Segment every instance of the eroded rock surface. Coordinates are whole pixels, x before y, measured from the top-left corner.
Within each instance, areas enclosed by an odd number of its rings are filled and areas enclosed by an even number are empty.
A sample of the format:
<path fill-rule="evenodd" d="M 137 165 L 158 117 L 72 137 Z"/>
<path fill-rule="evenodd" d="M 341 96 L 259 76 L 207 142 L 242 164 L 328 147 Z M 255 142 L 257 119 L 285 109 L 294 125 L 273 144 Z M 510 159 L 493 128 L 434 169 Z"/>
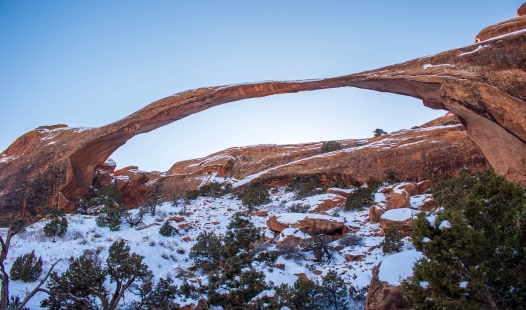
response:
<path fill-rule="evenodd" d="M 71 128 L 60 126 L 39 128 L 22 136 L 0 155 L 0 200 L 3 225 L 14 217 L 28 217 L 36 215 L 45 207 L 57 202 L 68 211 L 73 211 L 79 198 L 89 189 L 93 181 L 96 167 L 104 163 L 113 152 L 136 135 L 145 133 L 206 109 L 229 102 L 272 95 L 341 87 L 355 87 L 399 94 L 421 99 L 424 105 L 431 108 L 448 110 L 458 116 L 471 139 L 479 146 L 492 168 L 499 174 L 514 182 L 526 183 L 526 32 L 522 30 L 509 33 L 468 46 L 378 69 L 344 76 L 316 80 L 281 82 L 267 82 L 203 88 L 182 92 L 157 101 L 126 117 L 102 127 L 87 129 Z M 520 17 L 509 21 L 515 27 L 522 27 Z M 392 149 L 389 157 L 400 150 Z"/>

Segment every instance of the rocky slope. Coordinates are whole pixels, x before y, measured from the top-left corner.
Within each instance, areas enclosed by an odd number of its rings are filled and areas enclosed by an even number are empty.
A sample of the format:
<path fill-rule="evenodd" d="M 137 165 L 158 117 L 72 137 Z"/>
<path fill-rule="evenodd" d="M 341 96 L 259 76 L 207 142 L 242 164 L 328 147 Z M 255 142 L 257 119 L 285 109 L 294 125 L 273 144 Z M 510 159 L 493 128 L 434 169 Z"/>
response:
<path fill-rule="evenodd" d="M 179 93 L 157 101 L 122 119 L 102 127 L 83 130 L 64 127 L 42 127 L 24 135 L 0 155 L 0 172 L 1 214 L 10 214 L 15 212 L 23 216 L 34 215 L 45 206 L 55 202 L 73 212 L 78 201 L 92 185 L 96 167 L 104 163 L 113 152 L 137 134 L 145 133 L 190 115 L 218 105 L 234 101 L 277 94 L 341 87 L 355 87 L 399 94 L 421 99 L 426 107 L 447 110 L 457 115 L 467 130 L 468 135 L 480 148 L 490 166 L 498 173 L 515 182 L 526 183 L 526 30 L 505 34 L 476 44 L 374 70 L 332 78 L 303 81 L 254 83 L 204 88 Z M 513 24 L 521 22 L 521 18 L 509 21 Z"/>

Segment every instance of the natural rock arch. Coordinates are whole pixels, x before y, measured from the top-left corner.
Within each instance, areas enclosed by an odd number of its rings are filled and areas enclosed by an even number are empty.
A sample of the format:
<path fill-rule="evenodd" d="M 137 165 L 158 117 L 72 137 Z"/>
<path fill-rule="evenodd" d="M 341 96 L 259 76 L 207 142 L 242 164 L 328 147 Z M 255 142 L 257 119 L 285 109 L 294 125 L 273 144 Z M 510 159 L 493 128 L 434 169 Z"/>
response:
<path fill-rule="evenodd" d="M 526 32 L 523 31 L 458 49 L 370 71 L 332 78 L 302 81 L 251 83 L 235 85 L 203 88 L 183 92 L 159 100 L 120 120 L 102 127 L 83 130 L 61 127 L 55 128 L 43 127 L 22 136 L 0 155 L 0 188 L 2 208 L 18 208 L 33 213 L 27 201 L 28 188 L 37 188 L 47 200 L 59 196 L 60 205 L 67 206 L 79 198 L 91 184 L 96 166 L 103 163 L 113 152 L 137 134 L 145 133 L 206 109 L 229 102 L 272 95 L 341 87 L 354 87 L 398 94 L 421 99 L 426 107 L 447 110 L 457 115 L 467 129 L 468 135 L 479 146 L 494 170 L 510 180 L 520 183 L 526 183 Z M 49 174 L 50 170 L 55 171 L 54 181 L 58 186 L 35 185 L 35 179 Z M 49 144 L 50 138 L 54 144 Z"/>

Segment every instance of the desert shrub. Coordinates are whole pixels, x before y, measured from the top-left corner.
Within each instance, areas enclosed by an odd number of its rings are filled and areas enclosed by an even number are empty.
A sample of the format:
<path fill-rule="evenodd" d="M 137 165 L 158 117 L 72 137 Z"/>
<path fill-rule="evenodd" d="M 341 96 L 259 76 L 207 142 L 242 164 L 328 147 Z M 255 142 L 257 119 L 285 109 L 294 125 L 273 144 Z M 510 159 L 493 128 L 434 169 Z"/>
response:
<path fill-rule="evenodd" d="M 374 196 L 372 190 L 367 187 L 358 187 L 348 195 L 344 208 L 347 211 L 352 210 L 356 210 L 360 208 L 365 205 L 369 204 L 374 200 Z"/>
<path fill-rule="evenodd" d="M 101 213 L 99 215 L 96 219 L 96 224 L 99 226 L 109 226 L 110 230 L 115 231 L 120 230 L 120 224 L 126 215 L 126 207 L 122 203 L 122 196 L 119 189 L 115 184 L 111 184 L 102 188 L 96 192 L 96 196 L 90 199 L 87 204 L 91 206 L 98 206 L 102 205 Z"/>
<path fill-rule="evenodd" d="M 334 151 L 339 150 L 341 149 L 341 145 L 336 141 L 326 141 L 328 142 L 323 142 L 322 148 L 321 149 L 322 153 L 325 153 Z"/>
<path fill-rule="evenodd" d="M 13 280 L 20 280 L 24 282 L 34 282 L 39 278 L 42 273 L 42 268 L 43 262 L 40 256 L 37 260 L 34 250 L 32 252 L 19 256 L 15 260 L 10 270 L 10 278 Z"/>
<path fill-rule="evenodd" d="M 376 192 L 383 183 L 383 181 L 377 179 L 371 176 L 368 179 L 366 182 L 367 188 L 373 192 Z"/>
<path fill-rule="evenodd" d="M 385 135 L 388 133 L 382 129 L 378 128 L 373 131 L 374 137 L 378 137 L 384 135 Z"/>
<path fill-rule="evenodd" d="M 415 264 L 413 278 L 403 284 L 404 293 L 416 308 L 436 309 L 440 308 L 455 309 L 522 309 L 526 303 L 526 260 L 526 190 L 489 171 L 484 171 L 473 174 L 467 170 L 455 177 L 436 182 L 433 191 L 434 196 L 443 209 L 437 212 L 435 218 L 426 218 L 425 214 L 419 214 L 413 225 L 412 239 L 416 249 L 423 252 L 426 257 Z"/>
<path fill-rule="evenodd" d="M 294 204 L 287 209 L 288 212 L 299 213 L 307 213 L 308 211 L 311 207 L 309 204 Z"/>
<path fill-rule="evenodd" d="M 400 182 L 400 180 L 398 176 L 398 173 L 390 169 L 388 169 L 384 171 L 384 176 L 385 176 L 384 180 L 389 184 L 392 184 Z"/>
<path fill-rule="evenodd" d="M 67 231 L 68 226 L 68 222 L 66 217 L 59 218 L 55 217 L 56 218 L 53 218 L 45 225 L 43 229 L 44 233 L 45 236 L 50 237 L 58 236 L 60 237 L 64 236 Z"/>
<path fill-rule="evenodd" d="M 295 261 L 299 261 L 303 259 L 304 258 L 303 254 L 298 247 L 299 246 L 292 245 L 288 244 L 290 245 L 285 245 L 277 247 L 277 250 L 280 256 L 286 259 L 291 259 Z"/>
<path fill-rule="evenodd" d="M 300 277 L 295 282 L 293 286 L 290 286 L 283 284 L 274 288 L 276 292 L 273 297 L 263 301 L 268 304 L 270 309 L 282 309 L 286 307 L 290 309 L 302 309 L 323 310 L 328 309 L 325 304 L 324 299 L 324 290 L 322 286 L 311 280 L 306 280 Z"/>
<path fill-rule="evenodd" d="M 168 237 L 173 235 L 175 230 L 175 228 L 171 225 L 169 220 L 166 220 L 162 226 L 160 227 L 159 232 L 162 236 Z"/>
<path fill-rule="evenodd" d="M 136 227 L 140 225 L 143 221 L 144 217 L 149 210 L 149 208 L 144 206 L 142 208 L 141 206 L 137 212 L 126 211 L 125 215 L 125 219 L 128 224 L 132 227 Z"/>
<path fill-rule="evenodd" d="M 325 192 L 326 188 L 322 185 L 320 176 L 316 174 L 312 174 L 308 175 L 300 175 L 296 176 L 294 180 L 287 185 L 287 190 L 295 193 L 299 197 L 305 197 Z"/>
<path fill-rule="evenodd" d="M 206 184 L 195 190 L 187 191 L 186 195 L 187 199 L 194 200 L 198 197 L 209 197 L 216 198 L 232 192 L 232 184 L 228 183 L 224 186 L 217 182 L 211 182 L 213 183 Z"/>
<path fill-rule="evenodd" d="M 208 294 L 209 302 L 215 305 L 222 306 L 229 309 L 245 305 L 255 296 L 267 287 L 264 273 L 255 269 L 255 266 L 270 266 L 277 258 L 277 253 L 265 251 L 261 248 L 256 248 L 252 245 L 259 239 L 259 231 L 244 213 L 236 213 L 232 218 L 227 228 L 227 232 L 223 239 L 212 233 L 203 232 L 199 236 L 197 242 L 190 252 L 190 257 L 194 259 L 196 266 L 208 272 L 208 284 L 203 288 Z M 189 296 L 199 288 L 184 287 Z"/>
<path fill-rule="evenodd" d="M 384 240 L 382 243 L 382 249 L 384 253 L 397 252 L 401 251 L 403 245 L 403 241 L 402 240 L 404 236 L 402 232 L 394 227 L 391 227 L 387 229 L 386 228 L 384 236 Z"/>
<path fill-rule="evenodd" d="M 337 309 L 335 310 L 344 309 L 348 309 L 349 303 L 349 291 L 344 281 L 335 271 L 331 270 L 323 277 L 321 286 L 324 294 L 322 299 L 326 309 Z"/>
<path fill-rule="evenodd" d="M 186 198 L 190 200 L 196 200 L 199 196 L 200 193 L 199 190 L 191 190 L 186 192 Z"/>
<path fill-rule="evenodd" d="M 357 234 L 356 233 L 352 233 L 338 240 L 338 243 L 343 246 L 353 246 L 351 247 L 358 246 L 362 246 L 364 243 L 363 238 Z"/>
<path fill-rule="evenodd" d="M 221 238 L 214 233 L 210 232 L 204 231 L 197 236 L 196 243 L 192 248 L 189 255 L 189 258 L 194 260 L 196 268 L 200 268 L 207 272 L 214 270 L 219 264 L 222 258 L 221 255 Z"/>
<path fill-rule="evenodd" d="M 304 246 L 303 250 L 312 252 L 314 256 L 315 262 L 328 262 L 332 261 L 333 257 L 333 253 L 334 251 L 320 235 L 313 235 L 310 243 Z"/>
<path fill-rule="evenodd" d="M 244 205 L 248 207 L 251 211 L 255 206 L 266 204 L 271 202 L 269 193 L 266 185 L 257 181 L 252 183 L 242 192 L 238 195 Z"/>
<path fill-rule="evenodd" d="M 53 272 L 47 285 L 48 297 L 41 302 L 41 307 L 49 309 L 99 309 L 101 304 L 103 309 L 117 309 L 120 300 L 124 298 L 132 289 L 136 296 L 140 296 L 140 301 L 144 303 L 155 293 L 161 293 L 147 287 L 152 283 L 153 274 L 143 262 L 143 256 L 130 252 L 130 248 L 123 239 L 113 243 L 108 250 L 108 257 L 105 262 L 94 252 L 86 252 L 78 258 L 72 258 L 68 268 L 61 276 Z M 117 283 L 108 287 L 107 283 Z M 173 288 L 168 291 L 173 291 Z"/>

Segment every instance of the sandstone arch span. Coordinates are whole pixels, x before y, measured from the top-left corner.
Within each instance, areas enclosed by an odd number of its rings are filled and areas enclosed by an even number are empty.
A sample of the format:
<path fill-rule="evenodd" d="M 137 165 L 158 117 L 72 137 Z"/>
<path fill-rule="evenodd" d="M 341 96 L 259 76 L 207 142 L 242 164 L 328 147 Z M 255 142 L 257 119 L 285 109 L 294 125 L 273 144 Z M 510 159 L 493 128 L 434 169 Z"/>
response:
<path fill-rule="evenodd" d="M 64 127 L 41 127 L 21 137 L 0 155 L 0 200 L 3 209 L 18 208 L 23 215 L 36 213 L 44 200 L 47 204 L 54 199 L 64 206 L 69 205 L 81 196 L 92 183 L 95 167 L 105 161 L 114 151 L 136 135 L 145 133 L 193 114 L 218 105 L 234 101 L 271 95 L 340 87 L 354 87 L 409 96 L 421 99 L 424 105 L 431 108 L 448 110 L 457 115 L 466 127 L 470 137 L 480 148 L 495 171 L 515 182 L 526 184 L 526 32 L 522 31 L 442 53 L 374 70 L 343 76 L 316 80 L 252 83 L 195 89 L 161 99 L 122 119 L 102 127 L 83 130 Z M 31 192 L 41 193 L 42 198 L 37 201 L 27 195 Z M 46 186 L 50 177 L 58 186 Z"/>

